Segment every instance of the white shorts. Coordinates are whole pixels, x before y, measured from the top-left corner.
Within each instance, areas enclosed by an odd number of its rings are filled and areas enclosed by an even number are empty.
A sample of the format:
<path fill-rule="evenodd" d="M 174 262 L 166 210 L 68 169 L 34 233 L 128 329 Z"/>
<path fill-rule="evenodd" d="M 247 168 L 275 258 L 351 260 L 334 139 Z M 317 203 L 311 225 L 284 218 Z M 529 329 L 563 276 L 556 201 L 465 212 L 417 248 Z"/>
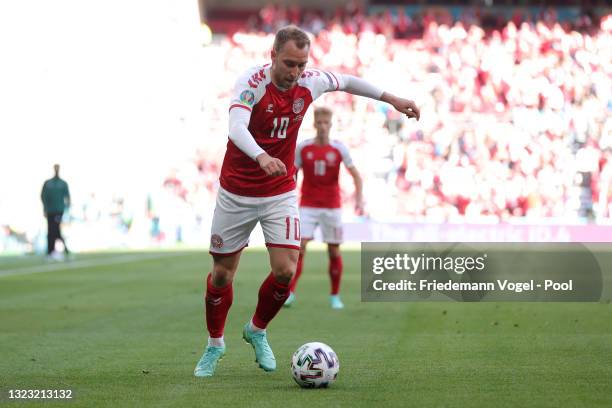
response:
<path fill-rule="evenodd" d="M 300 207 L 300 216 L 302 228 L 302 236 L 306 239 L 313 239 L 316 227 L 320 226 L 324 242 L 331 244 L 339 244 L 343 242 L 343 230 L 341 213 L 341 209 L 337 208 L 332 209 L 328 208 Z"/>
<path fill-rule="evenodd" d="M 266 246 L 288 248 L 299 250 L 300 246 L 300 224 L 296 192 L 292 191 L 271 197 L 247 197 L 234 194 L 220 187 L 218 193 L 213 217 L 211 230 L 210 253 L 216 255 L 232 255 L 239 252 L 248 245 L 250 234 L 259 221 L 265 237 Z"/>

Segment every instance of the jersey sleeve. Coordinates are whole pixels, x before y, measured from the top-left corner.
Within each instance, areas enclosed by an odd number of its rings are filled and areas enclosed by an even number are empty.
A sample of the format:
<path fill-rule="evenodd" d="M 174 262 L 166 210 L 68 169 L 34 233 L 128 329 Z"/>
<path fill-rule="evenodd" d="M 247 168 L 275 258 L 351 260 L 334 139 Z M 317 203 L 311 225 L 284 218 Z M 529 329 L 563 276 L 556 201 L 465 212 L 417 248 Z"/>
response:
<path fill-rule="evenodd" d="M 64 181 L 64 198 L 65 202 L 69 207 L 70 205 L 70 200 L 71 202 L 69 187 L 68 183 Z"/>
<path fill-rule="evenodd" d="M 237 79 L 233 90 L 229 108 L 230 112 L 234 108 L 240 108 L 244 109 L 250 113 L 254 105 L 262 98 L 265 93 L 266 78 L 264 69 L 261 67 L 255 67 L 247 71 Z"/>
<path fill-rule="evenodd" d="M 47 206 L 48 188 L 47 190 L 48 181 L 45 181 L 42 188 L 41 193 L 41 201 L 42 201 L 45 208 L 45 210 Z"/>
<path fill-rule="evenodd" d="M 338 141 L 334 141 L 334 147 L 336 147 L 340 153 L 342 158 L 342 160 L 346 168 L 349 168 L 354 167 L 354 164 L 348 148 L 342 142 Z"/>
<path fill-rule="evenodd" d="M 330 71 L 326 71 L 315 69 L 310 69 L 303 72 L 301 80 L 302 84 L 310 90 L 313 100 L 316 99 L 325 93 L 344 89 L 345 85 L 342 75 L 337 74 Z"/>
<path fill-rule="evenodd" d="M 256 67 L 249 70 L 239 77 L 235 84 L 232 94 L 229 110 L 229 138 L 236 146 L 240 150 L 254 160 L 259 155 L 265 151 L 258 145 L 248 129 L 253 107 L 265 95 L 266 77 L 264 69 L 260 67 Z"/>

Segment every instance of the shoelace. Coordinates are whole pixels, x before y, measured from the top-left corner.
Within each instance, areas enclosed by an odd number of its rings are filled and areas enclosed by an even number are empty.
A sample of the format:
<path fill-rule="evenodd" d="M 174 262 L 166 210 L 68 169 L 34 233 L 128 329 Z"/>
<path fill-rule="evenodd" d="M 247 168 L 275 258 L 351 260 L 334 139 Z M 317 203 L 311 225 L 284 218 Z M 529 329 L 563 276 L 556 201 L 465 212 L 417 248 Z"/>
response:
<path fill-rule="evenodd" d="M 257 338 L 259 340 L 263 343 L 263 347 L 265 352 L 270 352 L 271 354 L 271 349 L 269 345 L 266 340 L 265 332 L 261 331 L 262 332 L 257 331 L 259 332 L 254 332 L 250 335 L 253 339 Z"/>
<path fill-rule="evenodd" d="M 216 355 L 221 354 L 221 351 L 216 349 L 208 348 L 204 356 L 204 361 L 208 360 L 213 359 Z"/>

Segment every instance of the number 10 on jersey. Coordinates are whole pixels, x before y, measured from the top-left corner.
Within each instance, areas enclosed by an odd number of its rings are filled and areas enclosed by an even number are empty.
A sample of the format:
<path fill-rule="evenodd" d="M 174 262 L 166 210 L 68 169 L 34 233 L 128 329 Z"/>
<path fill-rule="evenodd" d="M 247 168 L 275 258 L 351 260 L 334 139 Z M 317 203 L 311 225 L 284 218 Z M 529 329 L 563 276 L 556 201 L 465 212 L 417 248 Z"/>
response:
<path fill-rule="evenodd" d="M 270 138 L 274 138 L 276 133 L 276 137 L 280 139 L 285 139 L 288 126 L 290 121 L 290 117 L 275 117 L 273 120 L 273 128 L 270 134 Z"/>

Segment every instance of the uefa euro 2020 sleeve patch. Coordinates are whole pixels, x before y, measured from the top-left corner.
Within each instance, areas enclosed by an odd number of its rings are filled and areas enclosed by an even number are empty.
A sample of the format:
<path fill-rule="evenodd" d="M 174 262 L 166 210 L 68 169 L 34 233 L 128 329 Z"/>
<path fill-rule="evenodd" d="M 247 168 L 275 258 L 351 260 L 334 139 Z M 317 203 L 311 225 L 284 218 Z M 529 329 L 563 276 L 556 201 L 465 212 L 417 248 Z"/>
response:
<path fill-rule="evenodd" d="M 245 90 L 241 92 L 240 97 L 240 102 L 247 106 L 252 107 L 255 99 L 255 96 L 253 92 L 249 90 Z"/>

